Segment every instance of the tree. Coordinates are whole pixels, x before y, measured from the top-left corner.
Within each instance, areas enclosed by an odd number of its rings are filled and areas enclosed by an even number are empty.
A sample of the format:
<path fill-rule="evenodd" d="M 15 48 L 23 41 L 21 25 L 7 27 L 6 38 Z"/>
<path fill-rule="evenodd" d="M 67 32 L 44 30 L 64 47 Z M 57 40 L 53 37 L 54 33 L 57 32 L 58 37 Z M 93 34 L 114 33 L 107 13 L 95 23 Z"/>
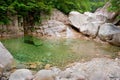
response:
<path fill-rule="evenodd" d="M 26 43 L 30 43 L 34 44 L 34 42 L 32 38 L 32 33 L 34 29 L 35 24 L 36 22 L 40 22 L 41 18 L 40 12 L 41 13 L 45 12 L 43 13 L 48 14 L 49 14 L 51 10 L 51 6 L 50 5 L 46 5 L 43 1 L 39 0 L 1 0 L 0 3 L 0 12 L 1 10 L 0 15 L 0 20 L 1 24 L 5 24 L 9 23 L 10 19 L 9 20 L 9 15 L 19 15 L 17 16 L 23 18 L 24 35 L 25 37 L 24 36 L 24 40 Z"/>

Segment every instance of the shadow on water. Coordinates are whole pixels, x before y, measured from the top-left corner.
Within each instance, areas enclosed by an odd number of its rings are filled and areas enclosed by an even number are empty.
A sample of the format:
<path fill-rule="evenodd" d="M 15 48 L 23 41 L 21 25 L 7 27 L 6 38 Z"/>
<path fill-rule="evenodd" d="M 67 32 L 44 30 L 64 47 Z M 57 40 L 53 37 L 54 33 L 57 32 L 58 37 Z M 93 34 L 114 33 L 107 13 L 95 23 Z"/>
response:
<path fill-rule="evenodd" d="M 41 39 L 36 41 L 36 44 L 43 44 L 39 46 L 36 46 L 24 43 L 24 42 L 23 38 L 18 38 L 16 39 L 12 39 L 2 40 L 2 41 L 5 46 L 12 54 L 17 61 L 24 63 L 32 63 L 30 62 L 36 63 L 38 62 L 43 65 L 48 64 L 52 65 L 53 66 L 57 66 L 61 68 L 62 68 L 71 63 L 79 61 L 84 61 L 89 60 L 93 58 L 100 57 L 104 57 L 113 58 L 120 57 L 118 54 L 120 51 L 120 47 L 119 47 L 108 45 L 103 44 L 94 42 L 89 40 L 71 39 Z"/>

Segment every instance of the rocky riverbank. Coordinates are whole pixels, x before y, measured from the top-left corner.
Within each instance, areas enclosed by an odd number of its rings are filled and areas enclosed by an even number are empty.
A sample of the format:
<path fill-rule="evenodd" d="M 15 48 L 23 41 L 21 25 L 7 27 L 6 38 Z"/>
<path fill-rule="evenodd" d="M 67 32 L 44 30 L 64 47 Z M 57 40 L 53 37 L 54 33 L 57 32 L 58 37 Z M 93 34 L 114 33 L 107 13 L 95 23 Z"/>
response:
<path fill-rule="evenodd" d="M 3 74 L 1 78 L 1 80 L 120 80 L 120 60 L 118 59 L 112 60 L 114 59 L 100 58 L 96 58 L 84 63 L 80 63 L 78 62 L 74 63 L 68 67 L 64 70 L 60 70 L 59 68 L 53 67 L 52 67 L 48 69 L 43 69 L 37 72 L 34 72 L 30 70 L 26 69 L 18 69 L 11 73 L 9 72 Z"/>

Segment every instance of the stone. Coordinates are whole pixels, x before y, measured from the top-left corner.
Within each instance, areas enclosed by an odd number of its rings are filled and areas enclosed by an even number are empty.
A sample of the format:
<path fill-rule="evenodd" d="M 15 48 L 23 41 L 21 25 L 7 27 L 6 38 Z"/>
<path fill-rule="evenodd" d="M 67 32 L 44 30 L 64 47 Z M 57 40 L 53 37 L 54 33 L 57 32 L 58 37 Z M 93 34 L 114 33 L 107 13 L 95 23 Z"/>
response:
<path fill-rule="evenodd" d="M 17 70 L 11 74 L 9 80 L 32 80 L 33 76 L 31 71 L 27 69 L 19 69 Z"/>
<path fill-rule="evenodd" d="M 98 35 L 101 40 L 106 41 L 110 43 L 115 45 L 120 46 L 120 28 L 119 28 L 111 23 L 106 23 L 102 25 L 101 24 Z"/>
<path fill-rule="evenodd" d="M 74 63 L 76 64 L 72 66 L 68 68 L 66 68 L 63 72 L 62 70 L 59 74 L 59 76 L 58 80 L 119 80 L 120 78 L 120 60 L 114 60 L 106 58 L 95 58 L 90 61 L 83 63 Z"/>
<path fill-rule="evenodd" d="M 44 69 L 48 70 L 51 69 L 51 65 L 50 64 L 46 64 L 44 67 Z"/>
<path fill-rule="evenodd" d="M 50 70 L 42 70 L 38 71 L 38 73 L 36 73 L 33 80 L 55 80 L 55 74 Z"/>
<path fill-rule="evenodd" d="M 99 29 L 100 25 L 104 24 L 107 20 L 107 18 L 106 17 L 102 15 L 98 15 L 94 13 L 86 12 L 83 14 L 80 13 L 75 11 L 71 11 L 73 12 L 70 12 L 69 17 L 70 22 L 71 20 L 71 25 L 72 25 L 78 29 L 79 29 L 79 31 L 83 34 L 91 37 L 94 38 L 96 37 Z"/>
<path fill-rule="evenodd" d="M 13 57 L 8 50 L 4 47 L 2 43 L 0 41 L 0 74 L 2 74 L 2 72 L 8 69 L 10 69 L 14 61 Z"/>
<path fill-rule="evenodd" d="M 60 11 L 56 9 L 53 9 L 52 14 L 51 12 L 50 20 L 54 20 L 64 23 L 65 25 L 70 23 L 68 19 L 67 15 L 66 15 Z"/>
<path fill-rule="evenodd" d="M 89 36 L 93 38 L 95 38 L 97 35 L 100 25 L 99 23 L 86 23 L 81 26 L 80 27 L 80 32 L 84 34 L 85 35 Z"/>
<path fill-rule="evenodd" d="M 67 30 L 66 29 L 67 26 L 62 23 L 62 22 L 54 20 L 50 20 L 47 22 L 48 23 L 42 26 L 39 27 L 42 27 L 43 30 L 40 32 L 44 35 L 56 37 L 61 37 L 65 35 L 63 32 Z M 62 35 L 62 33 L 63 33 L 63 34 Z"/>
<path fill-rule="evenodd" d="M 76 11 L 73 11 L 69 13 L 69 19 L 71 23 L 71 25 L 72 25 L 78 29 L 81 28 L 79 27 L 85 23 L 87 23 L 88 16 L 87 16 Z"/>
<path fill-rule="evenodd" d="M 104 24 L 103 23 L 107 22 L 107 17 L 106 17 L 103 15 L 93 13 L 89 12 L 85 12 L 84 14 L 88 16 L 89 16 L 87 20 L 88 22 L 92 22 L 95 23 L 93 22 L 98 23 Z"/>
<path fill-rule="evenodd" d="M 103 72 L 99 71 L 100 72 L 97 71 L 93 73 L 92 74 L 89 80 L 110 80 L 108 76 Z"/>
<path fill-rule="evenodd" d="M 81 72 L 76 71 L 72 73 L 71 74 L 71 78 L 74 80 L 86 80 L 85 74 L 84 76 Z"/>

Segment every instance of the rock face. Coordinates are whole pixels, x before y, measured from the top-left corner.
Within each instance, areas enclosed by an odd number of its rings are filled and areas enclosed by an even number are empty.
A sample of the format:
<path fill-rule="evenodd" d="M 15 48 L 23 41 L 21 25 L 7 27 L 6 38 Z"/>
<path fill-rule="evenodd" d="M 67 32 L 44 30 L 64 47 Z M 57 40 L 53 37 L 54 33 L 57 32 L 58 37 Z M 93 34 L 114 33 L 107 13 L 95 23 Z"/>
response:
<path fill-rule="evenodd" d="M 53 9 L 52 14 L 51 12 L 50 20 L 55 20 L 61 22 L 66 25 L 67 24 L 69 24 L 70 23 L 68 19 L 67 15 L 66 15 L 60 11 L 56 9 Z"/>
<path fill-rule="evenodd" d="M 106 41 L 115 45 L 120 46 L 120 28 L 119 28 L 116 26 L 110 23 L 106 23 L 102 25 L 101 24 L 100 29 L 98 35 L 100 39 Z"/>
<path fill-rule="evenodd" d="M 33 76 L 31 71 L 27 69 L 19 69 L 17 70 L 11 74 L 9 80 L 32 80 Z"/>
<path fill-rule="evenodd" d="M 0 41 L 0 73 L 4 70 L 9 69 L 11 66 L 13 62 L 13 57 L 9 52 L 3 45 Z"/>
<path fill-rule="evenodd" d="M 40 26 L 37 27 L 36 33 L 39 35 L 46 37 L 53 37 L 60 38 L 58 37 L 65 38 L 76 38 L 74 37 L 78 35 L 76 34 L 77 32 L 74 34 L 73 35 L 74 31 L 72 29 L 70 32 L 68 31 L 70 30 L 71 26 L 69 26 L 70 22 L 68 18 L 68 16 L 56 9 L 55 8 L 52 12 L 52 13 L 49 19 L 47 20 L 43 20 Z M 67 33 L 69 32 L 69 34 Z"/>
<path fill-rule="evenodd" d="M 50 20 L 47 22 L 43 24 L 45 25 L 39 27 L 42 29 L 37 31 L 37 32 L 42 33 L 45 37 L 45 35 L 50 36 L 56 37 L 60 37 L 64 35 L 66 35 L 61 33 L 65 31 L 67 26 L 65 25 L 61 22 L 54 20 Z"/>

